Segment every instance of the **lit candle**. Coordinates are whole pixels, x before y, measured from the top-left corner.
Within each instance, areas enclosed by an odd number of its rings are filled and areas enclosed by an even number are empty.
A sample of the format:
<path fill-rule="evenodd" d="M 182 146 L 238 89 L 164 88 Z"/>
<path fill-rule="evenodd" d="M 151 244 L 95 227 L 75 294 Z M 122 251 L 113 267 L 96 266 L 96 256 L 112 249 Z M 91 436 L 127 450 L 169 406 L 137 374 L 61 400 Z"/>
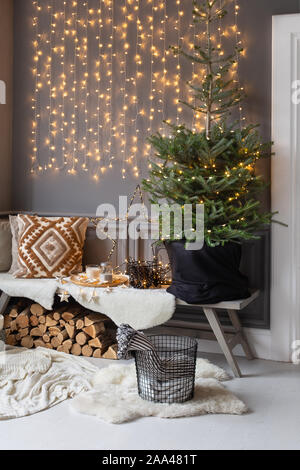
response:
<path fill-rule="evenodd" d="M 90 265 L 86 267 L 86 274 L 88 279 L 91 280 L 99 281 L 100 279 L 101 270 L 100 266 L 96 265 Z"/>

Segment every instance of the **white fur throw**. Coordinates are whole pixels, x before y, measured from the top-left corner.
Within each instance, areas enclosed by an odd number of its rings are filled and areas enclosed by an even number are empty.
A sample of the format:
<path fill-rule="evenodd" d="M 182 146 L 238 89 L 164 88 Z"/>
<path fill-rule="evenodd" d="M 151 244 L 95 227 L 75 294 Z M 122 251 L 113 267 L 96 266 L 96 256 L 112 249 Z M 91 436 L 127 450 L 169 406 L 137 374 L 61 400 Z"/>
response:
<path fill-rule="evenodd" d="M 98 369 L 84 359 L 50 350 L 39 348 L 35 350 L 14 349 L 0 353 L 0 420 L 16 418 L 31 415 L 51 407 L 84 391 L 92 389 L 92 379 Z"/>
<path fill-rule="evenodd" d="M 16 279 L 10 274 L 4 273 L 0 273 L 0 289 L 7 294 L 12 297 L 24 297 L 34 301 L 38 303 L 48 310 L 52 309 L 56 292 L 58 288 L 58 282 L 54 279 Z"/>
<path fill-rule="evenodd" d="M 136 330 L 147 329 L 163 324 L 172 318 L 176 307 L 175 297 L 163 290 L 143 290 L 121 287 L 110 289 L 101 289 L 85 288 L 83 289 L 78 286 L 69 283 L 64 287 L 75 300 L 83 306 L 96 312 L 103 313 L 113 320 L 117 326 L 126 323 Z"/>
<path fill-rule="evenodd" d="M 136 378 L 135 365 L 113 365 L 99 371 L 94 379 L 93 390 L 79 395 L 70 403 L 73 409 L 84 414 L 95 416 L 109 423 L 118 424 L 142 417 L 177 418 L 187 416 L 196 416 L 206 414 L 227 414 L 240 415 L 247 412 L 246 405 L 223 386 L 220 381 L 228 380 L 228 376 L 223 370 L 203 359 L 197 361 L 196 383 L 194 399 L 182 404 L 159 404 L 142 400 L 138 395 Z"/>
<path fill-rule="evenodd" d="M 96 312 L 103 313 L 112 319 L 118 326 L 124 323 L 130 324 L 135 329 L 148 329 L 163 324 L 173 317 L 176 306 L 175 297 L 164 290 L 142 290 L 120 287 L 109 289 L 97 288 L 82 288 L 71 283 L 63 284 L 63 289 L 67 292 L 80 304 L 86 308 Z M 13 297 L 25 297 L 38 303 L 48 310 L 52 309 L 56 292 L 61 287 L 59 282 L 54 279 L 14 279 L 12 275 L 0 273 L 0 290 Z"/>

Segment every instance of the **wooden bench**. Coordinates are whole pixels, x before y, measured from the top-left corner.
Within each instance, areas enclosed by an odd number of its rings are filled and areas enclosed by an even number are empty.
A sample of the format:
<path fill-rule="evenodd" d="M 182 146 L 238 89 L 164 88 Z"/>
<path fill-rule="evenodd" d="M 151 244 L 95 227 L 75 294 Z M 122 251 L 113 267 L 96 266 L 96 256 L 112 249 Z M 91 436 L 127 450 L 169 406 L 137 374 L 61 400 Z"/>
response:
<path fill-rule="evenodd" d="M 200 314 L 203 311 L 208 322 L 208 326 L 200 322 L 195 322 L 173 319 L 166 323 L 163 328 L 181 331 L 186 330 L 187 334 L 194 336 L 200 339 L 213 340 L 217 340 L 233 372 L 236 377 L 243 377 L 236 359 L 233 353 L 233 349 L 240 343 L 248 360 L 252 360 L 254 357 L 244 332 L 239 318 L 238 313 L 259 297 L 259 291 L 255 291 L 248 299 L 233 301 L 228 301 L 210 305 L 192 305 L 177 299 L 177 305 L 182 306 L 187 306 L 193 310 L 193 312 L 198 311 Z M 226 310 L 230 319 L 232 326 L 223 326 L 220 321 L 218 312 Z"/>
<path fill-rule="evenodd" d="M 246 357 L 250 360 L 254 358 L 241 324 L 238 313 L 259 297 L 259 291 L 255 291 L 248 299 L 233 301 L 228 301 L 210 305 L 192 305 L 177 299 L 177 305 L 190 307 L 194 311 L 203 311 L 209 324 L 205 325 L 199 322 L 194 322 L 183 320 L 172 319 L 161 327 L 174 330 L 181 330 L 182 335 L 182 329 L 187 330 L 189 335 L 202 339 L 211 340 L 217 340 L 233 372 L 236 377 L 243 377 L 236 359 L 233 353 L 233 349 L 240 343 L 245 353 Z M 232 325 L 231 327 L 224 327 L 219 320 L 218 311 L 226 310 Z M 8 295 L 3 293 L 0 297 L 0 313 L 4 313 L 10 300 Z"/>

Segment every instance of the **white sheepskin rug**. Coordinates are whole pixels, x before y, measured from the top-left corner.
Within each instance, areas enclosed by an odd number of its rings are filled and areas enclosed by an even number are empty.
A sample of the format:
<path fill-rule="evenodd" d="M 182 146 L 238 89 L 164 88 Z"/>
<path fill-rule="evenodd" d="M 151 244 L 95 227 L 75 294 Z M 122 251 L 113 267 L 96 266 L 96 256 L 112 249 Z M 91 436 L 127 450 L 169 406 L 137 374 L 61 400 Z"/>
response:
<path fill-rule="evenodd" d="M 118 424 L 134 420 L 143 417 L 175 418 L 208 414 L 227 414 L 240 415 L 247 412 L 246 405 L 223 386 L 220 382 L 229 380 L 228 375 L 221 369 L 206 360 L 200 359 L 197 362 L 195 395 L 193 400 L 182 404 L 158 404 L 142 400 L 138 394 L 135 368 L 135 364 L 125 365 L 113 365 L 99 371 L 95 376 L 93 382 L 93 390 L 79 395 L 71 401 L 72 408 L 78 412 L 89 415 L 95 416 L 109 423 Z"/>

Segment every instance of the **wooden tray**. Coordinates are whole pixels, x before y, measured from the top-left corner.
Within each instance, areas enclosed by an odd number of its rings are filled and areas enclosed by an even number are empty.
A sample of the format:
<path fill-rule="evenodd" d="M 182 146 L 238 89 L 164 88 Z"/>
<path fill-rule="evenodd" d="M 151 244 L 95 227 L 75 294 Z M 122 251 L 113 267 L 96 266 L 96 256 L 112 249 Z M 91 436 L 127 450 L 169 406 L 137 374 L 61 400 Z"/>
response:
<path fill-rule="evenodd" d="M 98 281 L 91 281 L 86 278 L 85 278 L 83 274 L 78 274 L 80 275 L 72 275 L 70 278 L 70 282 L 71 282 L 76 285 L 83 287 L 105 288 L 110 287 L 116 287 L 127 283 L 128 281 L 128 277 L 126 276 L 117 276 L 117 278 L 111 282 L 103 283 L 102 283 Z"/>

